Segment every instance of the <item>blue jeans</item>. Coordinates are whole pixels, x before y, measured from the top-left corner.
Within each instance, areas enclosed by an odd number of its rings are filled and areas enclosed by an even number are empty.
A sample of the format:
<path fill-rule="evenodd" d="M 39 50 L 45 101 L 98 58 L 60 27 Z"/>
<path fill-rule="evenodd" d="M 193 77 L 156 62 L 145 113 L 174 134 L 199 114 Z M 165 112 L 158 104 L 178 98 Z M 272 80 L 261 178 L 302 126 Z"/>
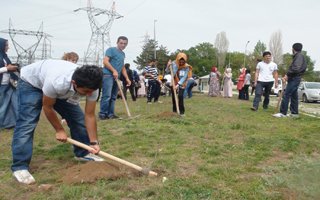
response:
<path fill-rule="evenodd" d="M 0 83 L 0 130 L 3 128 L 12 128 L 15 126 L 18 113 L 17 107 L 18 105 L 17 98 L 16 89 L 14 89 L 9 85 L 1 85 Z"/>
<path fill-rule="evenodd" d="M 102 94 L 100 104 L 100 108 L 99 117 L 103 119 L 114 116 L 115 102 L 117 97 L 118 89 L 117 83 L 112 75 L 104 75 L 103 80 L 102 90 Z"/>
<path fill-rule="evenodd" d="M 298 94 L 297 90 L 301 80 L 301 77 L 295 77 L 293 78 L 289 78 L 288 81 L 286 88 L 284 92 L 283 98 L 281 103 L 280 112 L 285 115 L 287 114 L 288 109 L 289 101 L 291 101 L 290 106 L 290 110 L 292 114 L 298 114 Z"/>
<path fill-rule="evenodd" d="M 264 95 L 263 108 L 266 109 L 268 108 L 269 102 L 269 98 L 272 86 L 273 86 L 273 81 L 271 82 L 262 82 L 258 81 L 255 90 L 255 96 L 253 102 L 253 107 L 257 110 L 258 110 L 259 104 L 261 100 L 261 97 L 263 93 L 263 89 L 264 91 Z"/>
<path fill-rule="evenodd" d="M 13 163 L 11 167 L 12 171 L 27 169 L 28 171 L 33 151 L 33 143 L 34 131 L 36 127 L 39 120 L 40 115 L 42 108 L 42 99 L 43 95 L 42 90 L 34 87 L 28 83 L 24 81 L 20 80 L 17 88 L 18 102 L 19 102 L 18 107 L 19 114 L 17 120 L 16 126 L 14 132 L 12 142 L 12 149 Z M 86 144 L 90 144 L 89 139 L 84 123 L 84 115 L 79 105 L 74 105 L 69 103 L 64 100 L 57 99 L 54 109 L 66 120 L 70 129 L 71 134 L 71 138 L 72 138 Z M 88 154 L 88 151 L 78 147 L 74 147 L 74 152 L 76 156 L 84 156 Z"/>
<path fill-rule="evenodd" d="M 188 98 L 191 98 L 192 96 L 192 89 L 195 81 L 191 79 L 187 81 L 187 83 L 183 96 L 185 99 L 188 95 Z"/>

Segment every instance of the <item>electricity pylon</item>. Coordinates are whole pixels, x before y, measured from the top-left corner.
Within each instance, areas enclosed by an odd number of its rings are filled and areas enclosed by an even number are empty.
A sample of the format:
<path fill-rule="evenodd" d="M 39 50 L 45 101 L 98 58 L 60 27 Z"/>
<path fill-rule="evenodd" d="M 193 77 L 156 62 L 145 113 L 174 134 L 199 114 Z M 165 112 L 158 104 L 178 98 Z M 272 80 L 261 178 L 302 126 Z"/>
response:
<path fill-rule="evenodd" d="M 41 24 L 38 31 L 31 31 L 14 29 L 10 18 L 9 23 L 9 28 L 10 29 L 1 31 L 3 33 L 8 33 L 12 41 L 12 42 L 17 54 L 17 60 L 16 62 L 23 66 L 31 63 L 34 62 L 35 58 L 35 52 L 40 42 L 43 37 L 44 37 L 47 41 L 48 37 L 52 37 L 52 36 L 48 34 L 43 32 L 43 23 L 41 23 Z M 31 46 L 27 47 L 23 47 L 23 45 L 18 43 L 15 39 L 15 35 L 32 36 L 36 37 L 37 41 L 31 44 Z M 48 49 L 47 46 L 49 44 L 44 42 L 44 44 L 43 48 Z M 43 59 L 48 58 L 43 56 L 42 55 Z M 48 55 L 47 49 L 46 51 L 46 55 Z"/>
<path fill-rule="evenodd" d="M 109 10 L 97 8 L 92 7 L 92 5 L 91 0 L 88 0 L 87 5 L 87 7 L 83 8 L 79 8 L 73 11 L 76 12 L 82 10 L 87 12 L 88 17 L 90 24 L 92 32 L 91 38 L 86 52 L 85 54 L 84 61 L 85 64 L 92 64 L 100 66 L 102 66 L 102 62 L 104 55 L 104 51 L 106 47 L 111 45 L 110 42 L 110 37 L 109 33 L 114 19 L 118 19 L 122 17 L 123 17 L 115 11 L 115 3 L 114 1 L 110 10 Z M 102 14 L 107 15 L 108 19 L 104 24 L 100 25 L 95 17 Z"/>

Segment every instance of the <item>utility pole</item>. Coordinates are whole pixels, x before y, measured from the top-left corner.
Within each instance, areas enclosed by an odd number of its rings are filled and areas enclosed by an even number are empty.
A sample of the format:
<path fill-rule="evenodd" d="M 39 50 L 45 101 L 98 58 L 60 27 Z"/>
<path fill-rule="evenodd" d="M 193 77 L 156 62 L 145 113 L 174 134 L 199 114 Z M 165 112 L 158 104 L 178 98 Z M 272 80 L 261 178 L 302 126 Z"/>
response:
<path fill-rule="evenodd" d="M 109 10 L 97 8 L 92 7 L 92 5 L 91 0 L 87 0 L 87 7 L 83 8 L 79 8 L 73 11 L 76 12 L 82 10 L 87 12 L 88 17 L 90 24 L 92 32 L 90 41 L 87 50 L 85 54 L 84 61 L 85 64 L 93 64 L 98 66 L 102 66 L 102 58 L 104 57 L 104 53 L 106 46 L 111 46 L 110 37 L 109 33 L 114 20 L 118 19 L 123 17 L 115 11 L 115 3 L 114 1 L 110 10 Z M 100 25 L 95 17 L 102 14 L 107 15 L 108 19 L 106 22 L 101 25 Z"/>
<path fill-rule="evenodd" d="M 154 50 L 154 59 L 158 58 L 157 57 L 156 52 L 156 25 L 155 25 L 157 21 L 155 18 L 154 23 L 154 45 L 155 43 Z"/>
<path fill-rule="evenodd" d="M 0 32 L 4 33 L 8 33 L 12 41 L 14 47 L 16 51 L 18 57 L 16 62 L 20 64 L 22 66 L 29 64 L 31 64 L 35 59 L 35 52 L 37 49 L 43 37 L 44 38 L 52 37 L 52 36 L 48 34 L 43 32 L 43 23 L 41 23 L 41 24 L 38 31 L 31 31 L 14 29 L 12 23 L 11 19 L 9 19 L 9 29 L 7 30 L 3 30 Z M 24 47 L 21 43 L 19 44 L 15 38 L 16 35 L 31 36 L 32 36 L 36 37 L 37 41 L 33 43 L 32 44 L 32 45 L 28 47 Z M 42 53 L 45 53 L 45 57 L 42 59 L 46 59 L 49 54 L 51 55 L 51 51 L 50 54 L 47 49 L 47 48 L 48 44 L 44 42 L 44 44 L 43 48 L 47 50 L 46 51 Z"/>

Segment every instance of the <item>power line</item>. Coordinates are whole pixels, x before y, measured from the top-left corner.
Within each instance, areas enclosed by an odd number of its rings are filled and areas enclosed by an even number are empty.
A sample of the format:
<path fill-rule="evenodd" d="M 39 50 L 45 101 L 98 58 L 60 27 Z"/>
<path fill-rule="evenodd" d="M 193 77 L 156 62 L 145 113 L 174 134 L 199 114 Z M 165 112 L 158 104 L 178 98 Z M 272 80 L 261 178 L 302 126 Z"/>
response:
<path fill-rule="evenodd" d="M 26 25 L 26 23 L 31 23 L 41 21 L 41 22 L 45 20 L 46 19 L 54 18 L 58 16 L 63 16 L 69 14 L 73 14 L 73 12 L 71 11 L 66 11 L 68 12 L 64 12 L 57 14 L 44 17 L 33 19 L 30 20 L 28 17 L 28 19 L 17 24 L 16 24 L 17 26 L 22 25 Z"/>
<path fill-rule="evenodd" d="M 128 16 L 129 15 L 137 9 L 144 4 L 147 0 L 143 0 L 143 1 L 139 3 L 141 4 L 139 4 L 135 7 L 127 12 L 126 16 Z"/>

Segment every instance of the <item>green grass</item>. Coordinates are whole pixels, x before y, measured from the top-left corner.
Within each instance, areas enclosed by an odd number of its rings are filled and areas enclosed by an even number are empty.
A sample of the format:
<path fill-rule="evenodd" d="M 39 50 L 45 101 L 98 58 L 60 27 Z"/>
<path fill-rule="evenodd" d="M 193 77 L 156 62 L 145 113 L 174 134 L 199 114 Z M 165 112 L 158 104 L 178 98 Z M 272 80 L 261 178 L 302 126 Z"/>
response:
<path fill-rule="evenodd" d="M 302 116 L 298 119 L 286 118 L 277 119 L 272 117 L 273 107 L 266 111 L 261 109 L 257 113 L 250 110 L 251 102 L 241 101 L 236 99 L 212 98 L 202 95 L 197 95 L 190 99 L 185 99 L 186 114 L 184 118 L 168 115 L 172 109 L 171 98 L 167 97 L 161 99 L 165 103 L 148 105 L 145 99 L 140 99 L 136 102 L 128 101 L 132 116 L 141 115 L 140 117 L 128 120 L 121 99 L 116 102 L 116 111 L 124 120 L 98 121 L 99 136 L 102 150 L 141 166 L 150 168 L 159 173 L 159 177 L 125 177 L 115 180 L 99 180 L 94 183 L 87 183 L 68 185 L 61 182 L 61 172 L 74 164 L 71 145 L 58 143 L 55 139 L 55 132 L 42 114 L 35 136 L 33 159 L 31 165 L 31 171 L 37 180 L 37 184 L 32 186 L 25 186 L 18 184 L 13 180 L 10 169 L 11 159 L 11 143 L 12 131 L 2 130 L 0 134 L 0 199 L 156 199 L 287 199 L 319 199 L 320 177 L 320 154 L 319 119 L 310 117 Z M 37 187 L 41 184 L 50 184 L 54 186 L 49 190 L 42 190 Z M 165 182 L 161 182 L 164 176 L 169 179 Z"/>

